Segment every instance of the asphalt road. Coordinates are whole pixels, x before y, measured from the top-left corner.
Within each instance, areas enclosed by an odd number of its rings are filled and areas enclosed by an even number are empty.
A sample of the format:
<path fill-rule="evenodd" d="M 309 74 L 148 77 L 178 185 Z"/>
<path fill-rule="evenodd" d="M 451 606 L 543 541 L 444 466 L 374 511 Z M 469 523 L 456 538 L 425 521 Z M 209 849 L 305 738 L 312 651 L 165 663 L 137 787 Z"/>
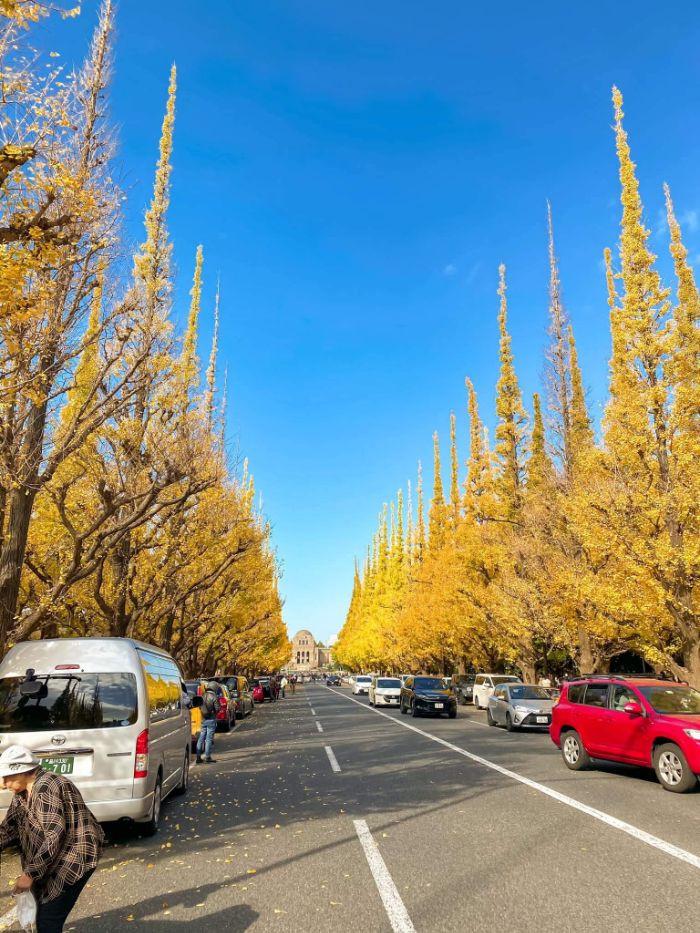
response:
<path fill-rule="evenodd" d="M 579 774 L 567 771 L 547 734 L 511 733 L 487 727 L 482 713 L 461 706 L 457 720 L 408 717 L 369 708 L 366 696 L 353 700 L 349 690 L 309 686 L 275 705 L 265 705 L 228 736 L 216 736 L 216 764 L 195 769 L 189 796 L 166 803 L 163 829 L 153 841 L 126 834 L 115 837 L 66 928 L 83 933 L 105 933 L 132 922 L 145 931 L 295 931 L 475 931 L 498 925 L 539 932 L 609 929 L 621 933 L 648 929 L 681 933 L 698 930 L 700 913 L 700 794 L 670 795 L 644 770 L 609 765 Z"/>

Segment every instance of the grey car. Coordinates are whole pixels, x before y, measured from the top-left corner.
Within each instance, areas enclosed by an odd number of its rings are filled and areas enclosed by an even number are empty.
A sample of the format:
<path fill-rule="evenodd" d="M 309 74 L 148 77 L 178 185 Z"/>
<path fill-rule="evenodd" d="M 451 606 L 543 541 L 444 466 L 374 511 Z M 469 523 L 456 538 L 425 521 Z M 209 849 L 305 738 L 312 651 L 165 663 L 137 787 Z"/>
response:
<path fill-rule="evenodd" d="M 553 706 L 556 702 L 546 688 L 535 685 L 516 683 L 502 683 L 497 686 L 488 700 L 487 721 L 490 726 L 504 726 L 509 732 L 525 727 L 547 728 L 551 724 Z"/>

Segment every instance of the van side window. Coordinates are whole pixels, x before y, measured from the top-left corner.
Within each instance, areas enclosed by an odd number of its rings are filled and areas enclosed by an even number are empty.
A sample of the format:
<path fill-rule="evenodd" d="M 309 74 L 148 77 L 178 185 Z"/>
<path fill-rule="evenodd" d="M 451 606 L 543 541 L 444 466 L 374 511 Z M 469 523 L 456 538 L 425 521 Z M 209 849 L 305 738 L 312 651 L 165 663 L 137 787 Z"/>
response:
<path fill-rule="evenodd" d="M 139 650 L 139 654 L 145 675 L 150 711 L 150 719 L 152 723 L 176 716 L 182 707 L 181 676 L 175 662 L 162 656 Z"/>
<path fill-rule="evenodd" d="M 475 679 L 475 685 L 482 685 L 485 681 L 485 679 L 483 675 L 478 675 Z"/>

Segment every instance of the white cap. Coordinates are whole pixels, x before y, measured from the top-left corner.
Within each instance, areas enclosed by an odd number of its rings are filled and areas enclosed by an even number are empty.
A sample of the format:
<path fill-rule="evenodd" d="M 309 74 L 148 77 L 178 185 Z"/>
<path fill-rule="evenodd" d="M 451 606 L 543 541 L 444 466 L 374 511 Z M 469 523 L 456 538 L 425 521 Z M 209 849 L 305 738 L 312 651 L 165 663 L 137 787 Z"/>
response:
<path fill-rule="evenodd" d="M 18 744 L 14 744 L 5 749 L 0 756 L 0 778 L 15 774 L 24 773 L 36 769 L 40 763 L 30 750 L 24 746 Z"/>

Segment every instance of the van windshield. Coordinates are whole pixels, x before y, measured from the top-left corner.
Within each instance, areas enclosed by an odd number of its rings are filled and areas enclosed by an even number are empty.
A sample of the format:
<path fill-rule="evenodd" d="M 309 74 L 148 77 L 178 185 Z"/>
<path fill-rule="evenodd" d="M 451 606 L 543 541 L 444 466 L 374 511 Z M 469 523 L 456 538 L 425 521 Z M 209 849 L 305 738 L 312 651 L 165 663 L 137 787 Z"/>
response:
<path fill-rule="evenodd" d="M 137 717 L 137 687 L 135 675 L 130 673 L 82 673 L 78 674 L 54 675 L 36 678 L 45 686 L 38 697 L 24 697 L 18 688 L 25 679 L 21 677 L 0 678 L 0 732 L 34 732 L 50 730 L 71 730 L 120 727 L 135 724 Z"/>

